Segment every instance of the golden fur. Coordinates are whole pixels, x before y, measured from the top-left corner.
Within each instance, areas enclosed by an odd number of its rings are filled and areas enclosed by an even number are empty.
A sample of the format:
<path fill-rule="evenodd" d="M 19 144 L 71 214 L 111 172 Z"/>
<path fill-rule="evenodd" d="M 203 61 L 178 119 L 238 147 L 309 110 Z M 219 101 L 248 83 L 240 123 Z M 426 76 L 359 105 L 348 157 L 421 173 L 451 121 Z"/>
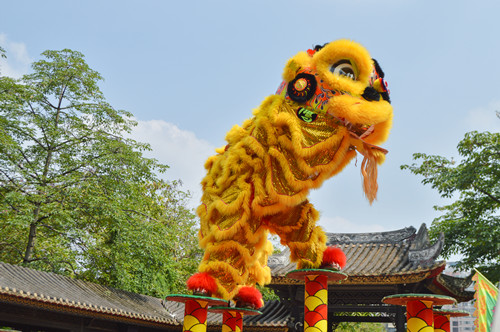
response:
<path fill-rule="evenodd" d="M 385 156 L 383 150 L 374 145 L 387 140 L 392 120 L 392 108 L 386 100 L 368 101 L 361 97 L 365 88 L 370 85 L 374 69 L 374 63 L 366 50 L 358 44 L 347 40 L 340 40 L 328 44 L 312 55 L 302 51 L 288 61 L 283 74 L 285 83 L 292 81 L 298 73 L 306 69 L 314 71 L 321 80 L 333 90 L 343 92 L 329 99 L 325 112 L 317 109 L 317 119 L 309 124 L 297 117 L 297 108 L 303 105 L 286 97 L 285 93 L 269 96 L 253 113 L 253 117 L 239 126 L 234 126 L 226 136 L 227 146 L 217 150 L 217 155 L 210 157 L 205 164 L 208 173 L 202 182 L 203 192 L 202 203 L 197 210 L 201 221 L 200 246 L 206 250 L 199 268 L 200 272 L 207 272 L 216 279 L 218 289 L 215 296 L 226 299 L 233 298 L 241 285 L 265 284 L 270 282 L 270 271 L 266 261 L 273 248 L 267 238 L 269 232 L 279 235 L 282 243 L 290 248 L 292 261 L 297 262 L 299 268 L 316 268 L 321 264 L 326 238 L 322 229 L 315 225 L 319 215 L 307 198 L 310 189 L 321 187 L 322 182 L 340 172 L 359 151 L 364 157 L 362 171 L 365 178 L 365 191 L 371 201 L 376 193 L 376 165 L 383 163 Z M 349 59 L 356 71 L 356 80 L 332 73 L 330 67 L 339 59 Z M 371 133 L 365 136 L 354 133 L 344 123 L 372 126 Z"/>

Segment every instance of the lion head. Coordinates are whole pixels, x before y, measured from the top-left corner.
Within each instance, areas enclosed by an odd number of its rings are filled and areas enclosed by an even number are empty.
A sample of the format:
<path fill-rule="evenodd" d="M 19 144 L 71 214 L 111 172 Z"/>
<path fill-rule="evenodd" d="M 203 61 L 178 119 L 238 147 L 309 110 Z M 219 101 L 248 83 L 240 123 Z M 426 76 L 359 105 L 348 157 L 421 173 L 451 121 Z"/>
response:
<path fill-rule="evenodd" d="M 345 127 L 349 133 L 352 147 L 365 156 L 362 170 L 365 180 L 365 193 L 372 202 L 376 191 L 376 165 L 383 162 L 387 151 L 376 146 L 387 139 L 392 125 L 393 110 L 390 102 L 389 93 L 382 69 L 376 60 L 372 59 L 367 50 L 358 43 L 347 40 L 338 40 L 309 50 L 305 52 L 300 52 L 288 61 L 283 74 L 283 82 L 276 93 L 295 105 L 298 117 L 302 120 L 308 122 L 313 122 L 318 115 L 328 116 L 336 120 L 336 125 Z M 375 173 L 372 177 L 369 173 Z"/>

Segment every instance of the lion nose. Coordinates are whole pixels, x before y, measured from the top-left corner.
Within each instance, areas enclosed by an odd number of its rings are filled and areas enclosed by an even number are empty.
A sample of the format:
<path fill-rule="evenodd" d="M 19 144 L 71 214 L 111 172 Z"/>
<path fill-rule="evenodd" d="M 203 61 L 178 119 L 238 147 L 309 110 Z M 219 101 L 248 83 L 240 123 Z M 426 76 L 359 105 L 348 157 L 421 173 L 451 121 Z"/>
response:
<path fill-rule="evenodd" d="M 380 93 L 374 88 L 370 86 L 366 87 L 362 95 L 362 97 L 368 101 L 379 101 L 380 99 Z"/>

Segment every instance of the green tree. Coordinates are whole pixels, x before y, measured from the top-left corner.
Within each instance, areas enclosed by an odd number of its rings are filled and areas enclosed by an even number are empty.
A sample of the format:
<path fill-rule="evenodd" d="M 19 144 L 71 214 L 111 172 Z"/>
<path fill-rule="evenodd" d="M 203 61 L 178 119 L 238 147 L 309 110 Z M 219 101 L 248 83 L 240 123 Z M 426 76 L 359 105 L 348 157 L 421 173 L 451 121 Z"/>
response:
<path fill-rule="evenodd" d="M 47 51 L 42 54 L 44 58 L 32 64 L 33 72 L 17 80 L 7 77 L 0 78 L 0 260 L 97 282 L 126 290 L 157 296 L 182 289 L 182 281 L 196 269 L 198 252 L 196 242 L 195 216 L 185 207 L 189 195 L 180 190 L 180 183 L 163 181 L 159 176 L 169 168 L 155 160 L 143 157 L 142 153 L 150 149 L 149 145 L 126 138 L 136 124 L 128 112 L 117 110 L 107 103 L 98 86 L 103 77 L 88 66 L 81 53 L 66 49 L 61 51 Z"/>
<path fill-rule="evenodd" d="M 380 323 L 358 322 L 339 322 L 337 323 L 333 323 L 333 330 L 341 332 L 358 332 L 362 331 L 379 332 L 386 331 L 384 324 Z M 378 315 L 371 312 L 336 312 L 335 315 L 338 316 L 364 317 L 374 317 Z"/>
<path fill-rule="evenodd" d="M 382 332 L 386 331 L 386 330 L 385 326 L 381 323 L 371 323 L 351 322 L 344 322 L 340 323 L 336 326 L 334 331 L 341 332 Z"/>
<path fill-rule="evenodd" d="M 500 277 L 500 219 L 498 213 L 500 205 L 500 133 L 495 133 L 474 131 L 466 134 L 464 138 L 458 145 L 457 149 L 461 158 L 459 162 L 439 156 L 417 153 L 413 155 L 414 160 L 420 160 L 420 164 L 404 165 L 400 167 L 423 177 L 422 183 L 431 185 L 444 198 L 448 198 L 454 200 L 451 204 L 434 207 L 443 214 L 434 220 L 430 229 L 430 233 L 435 239 L 441 231 L 445 236 L 445 242 L 443 250 L 443 257 L 448 258 L 453 254 L 462 254 L 463 258 L 457 267 L 464 270 L 476 267 L 492 281 L 498 281 Z"/>

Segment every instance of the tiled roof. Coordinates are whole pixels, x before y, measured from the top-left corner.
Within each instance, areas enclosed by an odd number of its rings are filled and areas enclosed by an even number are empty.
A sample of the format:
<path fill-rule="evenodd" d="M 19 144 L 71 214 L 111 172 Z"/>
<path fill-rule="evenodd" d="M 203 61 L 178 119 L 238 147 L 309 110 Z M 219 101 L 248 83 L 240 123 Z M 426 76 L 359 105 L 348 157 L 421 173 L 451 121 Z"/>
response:
<path fill-rule="evenodd" d="M 184 314 L 184 304 L 173 302 L 111 288 L 50 273 L 33 270 L 0 262 L 0 303 L 20 303 L 31 306 L 81 315 L 98 315 L 102 318 L 113 320 L 123 320 L 137 324 L 149 324 L 161 328 L 169 326 L 181 327 Z M 338 234 L 328 233 L 328 244 L 340 246 L 347 255 L 347 264 L 343 271 L 349 276 L 341 285 L 358 285 L 410 283 L 427 279 L 429 285 L 444 287 L 451 292 L 457 283 L 439 275 L 445 263 L 436 260 L 441 251 L 444 239 L 440 237 L 434 244 L 430 243 L 425 224 L 417 231 L 412 227 L 390 232 L 355 234 Z M 290 304 L 285 301 L 268 301 L 262 309 L 262 315 L 244 317 L 244 324 L 250 331 L 273 331 L 284 330 L 291 319 Z M 288 249 L 282 253 L 270 257 L 268 264 L 272 269 L 273 279 L 272 284 L 284 286 L 299 283 L 285 277 L 286 273 L 296 268 L 294 264 L 290 263 Z M 207 318 L 209 330 L 220 327 L 222 319 L 221 314 L 209 313 Z"/>
<path fill-rule="evenodd" d="M 444 239 L 443 237 L 431 245 L 428 237 L 426 225 L 424 223 L 418 232 L 412 226 L 400 230 L 389 232 L 350 234 L 327 233 L 327 244 L 341 247 L 347 257 L 347 264 L 342 271 L 349 276 L 342 284 L 384 283 L 414 282 L 422 280 L 444 270 L 445 262 L 436 260 L 441 251 Z M 286 278 L 285 275 L 296 268 L 295 263 L 291 263 L 289 259 L 290 252 L 287 247 L 281 254 L 271 256 L 268 263 L 272 271 L 273 283 L 295 283 L 297 282 Z"/>
<path fill-rule="evenodd" d="M 264 307 L 261 309 L 262 315 L 248 316 L 244 317 L 244 326 L 270 326 L 281 327 L 286 326 L 290 318 L 290 313 L 287 308 L 282 302 L 275 300 L 271 301 L 267 301 Z"/>
<path fill-rule="evenodd" d="M 171 315 L 166 312 L 162 305 L 162 301 L 156 298 L 115 289 L 93 283 L 66 277 L 52 273 L 44 272 L 0 262 L 0 301 L 14 301 L 36 306 L 57 308 L 91 314 L 104 314 L 116 319 L 131 319 L 150 323 L 169 324 L 179 324 Z"/>
<path fill-rule="evenodd" d="M 112 320 L 124 319 L 128 321 L 132 320 L 141 323 L 160 325 L 182 325 L 184 314 L 184 304 L 170 301 L 166 302 L 160 299 L 107 287 L 93 283 L 74 279 L 52 273 L 44 272 L 0 262 L 0 302 L 20 303 L 32 306 L 92 316 L 98 314 Z M 278 301 L 268 301 L 265 306 L 261 309 L 262 315 L 244 317 L 244 326 L 265 327 L 285 327 L 290 315 L 285 306 Z M 208 325 L 220 326 L 222 321 L 222 315 L 209 312 L 207 318 Z"/>

